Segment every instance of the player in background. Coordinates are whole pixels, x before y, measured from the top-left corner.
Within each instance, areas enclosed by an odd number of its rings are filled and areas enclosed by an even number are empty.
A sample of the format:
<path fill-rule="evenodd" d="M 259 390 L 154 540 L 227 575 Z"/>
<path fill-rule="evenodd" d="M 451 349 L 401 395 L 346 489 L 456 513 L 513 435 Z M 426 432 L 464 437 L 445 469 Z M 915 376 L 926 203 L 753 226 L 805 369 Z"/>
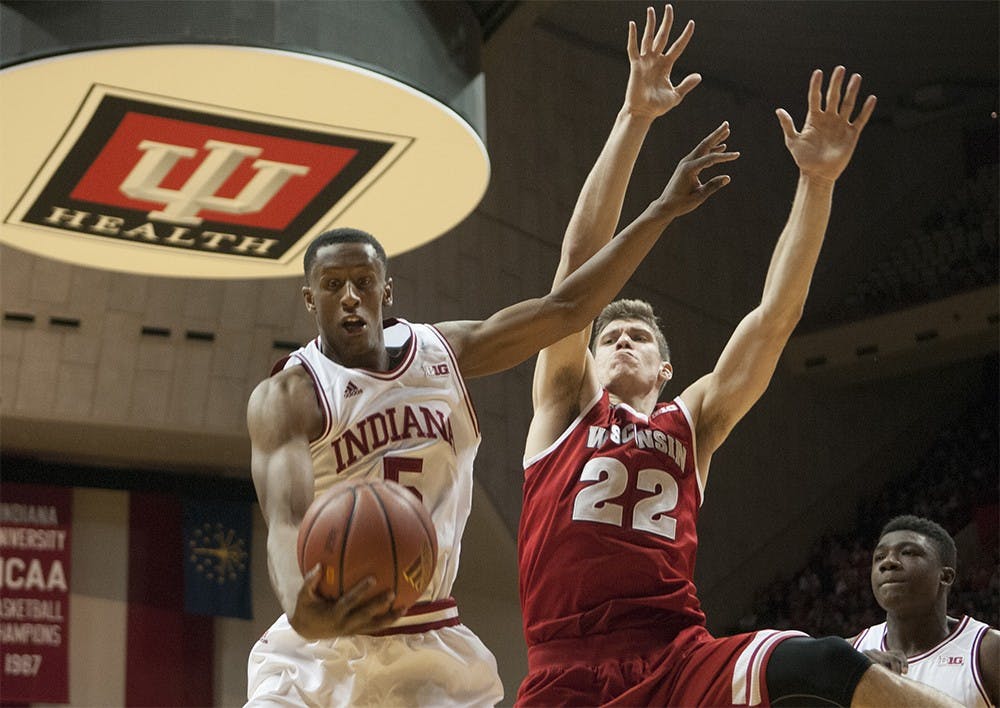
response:
<path fill-rule="evenodd" d="M 876 601 L 886 612 L 886 621 L 863 630 L 849 641 L 874 661 L 915 681 L 929 685 L 955 698 L 969 708 L 995 706 L 1000 702 L 1000 631 L 971 617 L 951 618 L 947 613 L 949 592 L 956 578 L 957 552 L 953 537 L 933 520 L 909 515 L 894 517 L 883 527 L 872 556 L 871 585 Z"/>
<path fill-rule="evenodd" d="M 949 705 L 946 696 L 905 681 L 869 660 L 840 638 L 812 639 L 799 632 L 765 631 L 717 640 L 708 634 L 693 583 L 697 517 L 713 453 L 766 389 L 783 348 L 800 317 L 828 222 L 835 182 L 848 163 L 875 105 L 874 95 L 866 99 L 852 122 L 861 80 L 854 74 L 842 95 L 845 71 L 835 68 L 823 102 L 821 71 L 811 75 L 807 115 L 801 132 L 782 108 L 777 113 L 787 146 L 800 172 L 791 214 L 775 248 L 760 305 L 740 323 L 714 369 L 669 403 L 656 403 L 672 373 L 668 349 L 651 308 L 640 300 L 611 303 L 594 325 L 593 351 L 588 350 L 589 327 L 541 351 L 537 359 L 533 387 L 534 415 L 526 441 L 524 494 L 519 537 L 521 597 L 529 667 L 517 697 L 517 705 L 804 705 Z M 632 164 L 646 127 L 641 120 L 619 124 L 586 184 L 566 234 L 553 287 L 558 287 L 611 238 Z M 656 62 L 665 40 L 651 31 L 651 10 L 638 52 L 629 44 L 630 63 Z M 626 111 L 634 94 L 631 83 L 626 92 Z"/>
<path fill-rule="evenodd" d="M 701 183 L 700 172 L 738 156 L 724 150 L 725 125 L 715 130 L 680 162 L 664 192 L 610 243 L 545 296 L 515 304 L 482 321 L 447 322 L 432 326 L 382 318 L 394 298 L 384 250 L 370 234 L 346 228 L 318 236 L 305 255 L 304 306 L 315 316 L 319 337 L 295 353 L 251 394 L 247 416 L 252 448 L 252 476 L 268 529 L 267 551 L 271 583 L 285 613 L 254 646 L 248 663 L 249 705 L 493 705 L 503 698 L 494 656 L 460 621 L 450 591 L 457 571 L 460 540 L 471 505 L 472 462 L 481 437 L 463 379 L 504 371 L 563 337 L 582 329 L 621 288 L 665 227 L 675 218 L 696 208 L 729 180 L 721 175 Z M 393 478 L 417 492 L 432 515 L 438 534 L 439 555 L 434 578 L 420 602 L 403 617 L 390 611 L 391 593 L 373 593 L 370 578 L 333 601 L 317 595 L 318 565 L 303 576 L 297 565 L 295 550 L 299 522 L 315 496 L 342 480 L 367 477 Z M 634 66 L 629 82 L 639 94 L 659 93 L 666 76 L 636 75 Z M 675 105 L 698 82 L 695 76 L 668 90 Z M 671 51 L 679 55 L 694 29 L 689 24 Z M 664 22 L 657 37 L 665 45 L 670 23 Z"/>

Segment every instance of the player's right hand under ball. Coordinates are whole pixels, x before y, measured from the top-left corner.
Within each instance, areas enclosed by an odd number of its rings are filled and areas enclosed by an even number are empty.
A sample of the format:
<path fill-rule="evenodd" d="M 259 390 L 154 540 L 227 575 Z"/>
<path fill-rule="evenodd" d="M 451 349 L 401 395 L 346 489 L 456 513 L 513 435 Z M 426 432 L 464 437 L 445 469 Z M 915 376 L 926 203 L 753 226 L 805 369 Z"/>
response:
<path fill-rule="evenodd" d="M 298 595 L 294 615 L 288 619 L 294 630 L 309 641 L 333 638 L 339 636 L 371 633 L 389 626 L 401 616 L 402 612 L 390 609 L 396 596 L 390 591 L 371 594 L 376 578 L 368 576 L 336 599 L 327 598 L 319 593 L 321 566 L 317 564 L 305 576 Z"/>

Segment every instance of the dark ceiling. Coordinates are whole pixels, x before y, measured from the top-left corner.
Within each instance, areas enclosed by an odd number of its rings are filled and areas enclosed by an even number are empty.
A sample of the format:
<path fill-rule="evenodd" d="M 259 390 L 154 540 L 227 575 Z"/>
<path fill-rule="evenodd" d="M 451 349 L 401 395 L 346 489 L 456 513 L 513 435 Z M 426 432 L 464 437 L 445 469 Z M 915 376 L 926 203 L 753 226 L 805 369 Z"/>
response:
<path fill-rule="evenodd" d="M 705 86 L 714 88 L 742 102 L 789 109 L 795 119 L 811 70 L 844 64 L 864 77 L 863 91 L 877 93 L 880 102 L 872 121 L 885 129 L 865 136 L 866 164 L 851 166 L 852 179 L 882 195 L 880 206 L 854 199 L 856 208 L 867 208 L 870 222 L 825 247 L 807 310 L 804 329 L 863 315 L 865 308 L 884 311 L 912 303 L 912 298 L 933 298 L 997 281 L 996 195 L 987 206 L 987 231 L 967 245 L 961 258 L 952 255 L 956 246 L 922 243 L 933 238 L 921 220 L 940 218 L 933 201 L 952 199 L 957 180 L 936 169 L 932 159 L 919 157 L 929 141 L 954 140 L 955 133 L 964 131 L 967 176 L 983 165 L 994 165 L 979 190 L 996 191 L 998 76 L 1000 3 L 989 1 L 721 1 L 683 0 L 674 4 L 678 26 L 689 18 L 696 22 L 696 33 L 675 73 L 700 72 Z M 648 3 L 560 0 L 537 3 L 470 3 L 476 13 L 493 28 L 513 11 L 534 13 L 533 26 L 589 52 L 620 61 L 625 53 L 623 39 L 628 21 L 642 18 Z M 784 212 L 784 196 L 768 194 L 767 182 L 753 186 L 761 195 L 763 209 L 771 210 L 766 199 L 774 199 L 775 213 Z M 883 163 L 889 153 L 898 153 L 905 184 L 896 184 Z M 880 168 L 890 176 L 878 182 Z M 941 261 L 928 267 L 929 257 Z"/>

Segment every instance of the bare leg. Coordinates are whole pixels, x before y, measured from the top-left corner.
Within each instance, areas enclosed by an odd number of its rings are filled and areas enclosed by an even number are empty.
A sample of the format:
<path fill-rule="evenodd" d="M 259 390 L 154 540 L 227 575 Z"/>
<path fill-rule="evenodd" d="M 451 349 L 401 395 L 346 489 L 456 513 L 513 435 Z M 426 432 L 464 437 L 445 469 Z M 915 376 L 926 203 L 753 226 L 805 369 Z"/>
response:
<path fill-rule="evenodd" d="M 852 708 L 887 708 L 895 706 L 930 708 L 936 707 L 945 708 L 961 708 L 961 704 L 950 697 L 931 687 L 903 677 L 877 665 L 872 665 L 863 675 L 855 689 L 851 703 Z"/>

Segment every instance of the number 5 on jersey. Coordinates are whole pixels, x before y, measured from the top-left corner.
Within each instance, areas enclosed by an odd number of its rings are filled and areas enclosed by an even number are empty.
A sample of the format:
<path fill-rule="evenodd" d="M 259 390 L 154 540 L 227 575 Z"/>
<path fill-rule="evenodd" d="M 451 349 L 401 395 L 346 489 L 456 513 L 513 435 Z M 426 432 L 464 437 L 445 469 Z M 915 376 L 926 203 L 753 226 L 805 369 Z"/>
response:
<path fill-rule="evenodd" d="M 588 461 L 581 472 L 580 482 L 596 482 L 578 491 L 574 504 L 573 520 L 597 522 L 625 528 L 623 521 L 624 506 L 610 501 L 619 497 L 626 492 L 629 482 L 628 468 L 618 459 L 597 457 Z M 654 492 L 652 496 L 643 498 L 635 504 L 630 525 L 631 529 L 652 533 L 672 540 L 676 538 L 676 519 L 666 515 L 678 505 L 679 489 L 676 481 L 667 471 L 651 468 L 639 470 L 636 479 L 636 488 L 642 491 Z"/>
<path fill-rule="evenodd" d="M 383 471 L 384 479 L 398 483 L 410 490 L 421 501 L 423 498 L 419 490 L 419 486 L 422 474 L 423 458 L 417 458 L 386 456 L 383 460 Z"/>

